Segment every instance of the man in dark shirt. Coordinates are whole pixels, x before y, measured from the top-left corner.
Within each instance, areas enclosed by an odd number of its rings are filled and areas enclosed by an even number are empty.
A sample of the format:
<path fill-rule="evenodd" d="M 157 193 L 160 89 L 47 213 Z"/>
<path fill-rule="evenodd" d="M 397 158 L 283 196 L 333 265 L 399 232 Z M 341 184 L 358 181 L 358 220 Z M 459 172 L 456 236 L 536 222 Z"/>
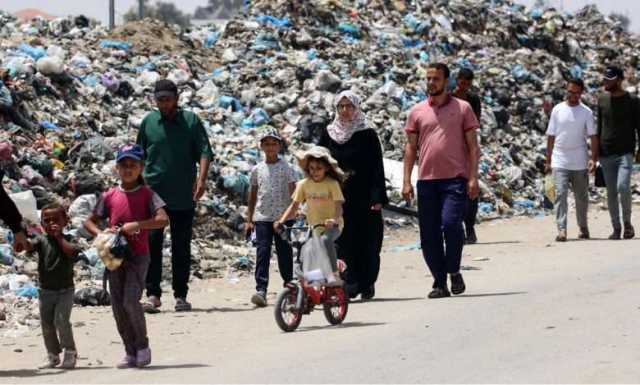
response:
<path fill-rule="evenodd" d="M 623 71 L 619 67 L 611 66 L 606 69 L 603 85 L 607 92 L 600 97 L 598 103 L 598 113 L 597 130 L 600 141 L 600 162 L 602 166 L 607 188 L 607 201 L 613 229 L 609 239 L 620 239 L 621 235 L 626 239 L 630 239 L 636 236 L 631 221 L 632 204 L 631 193 L 631 175 L 633 168 L 634 155 L 636 151 L 636 135 L 640 135 L 640 104 L 637 98 L 624 90 L 621 85 L 624 79 Z M 624 228 L 623 234 L 620 219 L 620 206 L 622 206 L 622 213 Z"/>
<path fill-rule="evenodd" d="M 14 203 L 1 185 L 2 180 L 4 177 L 4 171 L 0 170 L 0 217 L 14 234 L 15 241 L 14 242 L 14 248 L 20 253 L 27 245 L 26 236 L 21 225 L 22 217 Z"/>
<path fill-rule="evenodd" d="M 466 101 L 470 104 L 478 122 L 480 122 L 481 116 L 481 101 L 478 95 L 470 92 L 474 78 L 474 74 L 472 70 L 467 68 L 463 68 L 458 72 L 457 79 L 457 84 L 456 88 L 453 92 L 453 96 Z M 465 243 L 469 244 L 473 244 L 477 242 L 477 236 L 474 228 L 478 209 L 478 197 L 473 199 L 469 198 L 467 202 L 467 206 L 464 219 L 465 233 Z"/>
<path fill-rule="evenodd" d="M 195 113 L 178 108 L 178 88 L 172 81 L 163 79 L 156 83 L 155 94 L 158 110 L 149 113 L 144 119 L 138 134 L 137 143 L 142 146 L 146 155 L 145 160 L 144 178 L 153 191 L 157 193 L 167 205 L 165 208 L 170 220 L 172 264 L 172 285 L 176 302 L 175 311 L 191 311 L 191 304 L 186 301 L 191 263 L 191 243 L 195 204 L 204 194 L 209 165 L 212 156 L 212 152 L 207 135 L 200 119 Z M 164 234 L 164 229 L 152 231 L 149 239 L 151 260 L 147 277 L 147 292 L 148 300 L 145 306 L 145 312 L 158 312 L 161 304 L 162 253 Z"/>

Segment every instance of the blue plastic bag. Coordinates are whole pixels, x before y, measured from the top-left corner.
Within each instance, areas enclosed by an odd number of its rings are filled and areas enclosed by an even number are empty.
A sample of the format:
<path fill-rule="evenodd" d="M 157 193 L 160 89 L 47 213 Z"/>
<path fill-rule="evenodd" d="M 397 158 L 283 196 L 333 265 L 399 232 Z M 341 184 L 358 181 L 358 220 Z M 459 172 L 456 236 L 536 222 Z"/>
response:
<path fill-rule="evenodd" d="M 15 293 L 17 296 L 22 297 L 34 298 L 38 298 L 38 289 L 32 286 L 25 286 L 21 288 L 16 290 Z"/>
<path fill-rule="evenodd" d="M 224 95 L 219 97 L 219 106 L 226 109 L 227 108 L 232 107 L 233 112 L 234 111 L 242 111 L 243 109 L 241 102 L 237 99 L 233 97 Z"/>
<path fill-rule="evenodd" d="M 22 43 L 18 48 L 20 52 L 21 52 L 31 57 L 35 60 L 37 60 L 45 56 L 46 56 L 46 52 L 44 48 L 40 47 L 34 47 L 28 44 L 24 43 Z"/>
<path fill-rule="evenodd" d="M 220 37 L 220 32 L 210 31 L 206 36 L 204 44 L 205 48 L 209 48 L 213 47 Z"/>
<path fill-rule="evenodd" d="M 362 36 L 358 27 L 350 23 L 343 22 L 338 25 L 338 30 L 343 33 L 349 35 L 353 38 L 359 38 Z"/>
<path fill-rule="evenodd" d="M 293 26 L 288 17 L 280 18 L 275 17 L 270 15 L 260 15 L 256 17 L 257 21 L 263 24 L 271 24 L 281 29 L 284 29 L 289 28 Z"/>
<path fill-rule="evenodd" d="M 276 50 L 280 50 L 281 48 L 279 42 L 276 37 L 269 33 L 260 33 L 255 39 L 251 49 L 255 51 L 261 52 L 271 50 L 271 49 Z"/>
<path fill-rule="evenodd" d="M 40 126 L 46 129 L 51 130 L 57 131 L 61 131 L 62 129 L 55 124 L 51 122 L 45 120 L 40 122 Z"/>
<path fill-rule="evenodd" d="M 127 42 L 115 40 L 108 40 L 104 39 L 106 40 L 101 40 L 100 45 L 101 48 L 111 48 L 126 51 L 130 50 L 132 48 L 132 44 Z"/>

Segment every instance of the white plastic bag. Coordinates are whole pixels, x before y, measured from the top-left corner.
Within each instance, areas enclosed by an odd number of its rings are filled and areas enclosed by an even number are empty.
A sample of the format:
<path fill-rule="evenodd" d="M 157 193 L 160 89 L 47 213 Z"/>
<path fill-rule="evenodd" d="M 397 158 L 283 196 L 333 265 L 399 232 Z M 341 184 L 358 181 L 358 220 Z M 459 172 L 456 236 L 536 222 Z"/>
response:
<path fill-rule="evenodd" d="M 23 218 L 35 224 L 41 222 L 38 214 L 36 198 L 31 190 L 28 190 L 23 192 L 11 194 L 9 195 L 15 204 Z"/>
<path fill-rule="evenodd" d="M 305 279 L 311 282 L 316 282 L 323 283 L 332 275 L 333 271 L 327 252 L 322 241 L 321 233 L 313 232 L 312 236 L 302 247 L 301 254 L 302 268 Z"/>

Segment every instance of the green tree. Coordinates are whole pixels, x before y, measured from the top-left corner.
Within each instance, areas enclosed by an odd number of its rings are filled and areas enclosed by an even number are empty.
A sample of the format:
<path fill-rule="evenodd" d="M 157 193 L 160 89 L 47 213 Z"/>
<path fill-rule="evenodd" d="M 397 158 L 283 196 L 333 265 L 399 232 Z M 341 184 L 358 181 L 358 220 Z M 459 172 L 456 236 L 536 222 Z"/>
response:
<path fill-rule="evenodd" d="M 190 23 L 190 15 L 183 12 L 176 7 L 174 3 L 159 1 L 152 5 L 149 5 L 149 0 L 143 0 L 143 16 L 164 21 L 168 23 L 175 24 L 182 26 L 188 26 Z M 126 22 L 138 20 L 139 18 L 137 5 L 136 7 L 131 7 L 123 17 Z"/>

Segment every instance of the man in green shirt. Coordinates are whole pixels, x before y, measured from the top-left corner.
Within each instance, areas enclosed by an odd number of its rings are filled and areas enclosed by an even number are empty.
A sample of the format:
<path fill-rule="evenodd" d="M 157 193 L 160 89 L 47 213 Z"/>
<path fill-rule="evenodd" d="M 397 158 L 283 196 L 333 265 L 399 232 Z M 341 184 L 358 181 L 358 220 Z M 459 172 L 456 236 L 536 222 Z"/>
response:
<path fill-rule="evenodd" d="M 170 221 L 172 264 L 172 286 L 176 300 L 175 311 L 191 311 L 191 304 L 186 300 L 190 273 L 191 257 L 190 247 L 195 209 L 195 204 L 202 196 L 206 187 L 206 179 L 212 154 L 208 138 L 201 121 L 195 114 L 178 107 L 178 88 L 172 81 L 163 79 L 156 83 L 154 94 L 159 110 L 151 112 L 144 118 L 138 134 L 137 143 L 142 146 L 146 154 L 144 176 L 147 183 L 165 202 Z M 147 292 L 148 300 L 144 307 L 147 312 L 158 312 L 161 305 L 162 249 L 164 237 L 164 229 L 152 231 L 150 235 L 150 264 L 147 276 Z M 200 171 L 198 175 L 197 164 Z"/>
<path fill-rule="evenodd" d="M 631 175 L 633 168 L 634 155 L 636 151 L 636 135 L 640 135 L 640 104 L 637 97 L 631 95 L 621 87 L 624 77 L 623 72 L 619 67 L 611 66 L 606 69 L 604 80 L 604 87 L 607 92 L 600 97 L 598 103 L 598 135 L 600 139 L 600 161 L 603 171 L 607 188 L 608 207 L 613 228 L 613 232 L 608 239 L 620 239 L 621 235 L 626 239 L 630 239 L 636 236 L 631 221 L 632 204 L 631 193 Z M 620 219 L 619 205 L 622 205 L 622 214 L 624 226 L 623 234 Z"/>

